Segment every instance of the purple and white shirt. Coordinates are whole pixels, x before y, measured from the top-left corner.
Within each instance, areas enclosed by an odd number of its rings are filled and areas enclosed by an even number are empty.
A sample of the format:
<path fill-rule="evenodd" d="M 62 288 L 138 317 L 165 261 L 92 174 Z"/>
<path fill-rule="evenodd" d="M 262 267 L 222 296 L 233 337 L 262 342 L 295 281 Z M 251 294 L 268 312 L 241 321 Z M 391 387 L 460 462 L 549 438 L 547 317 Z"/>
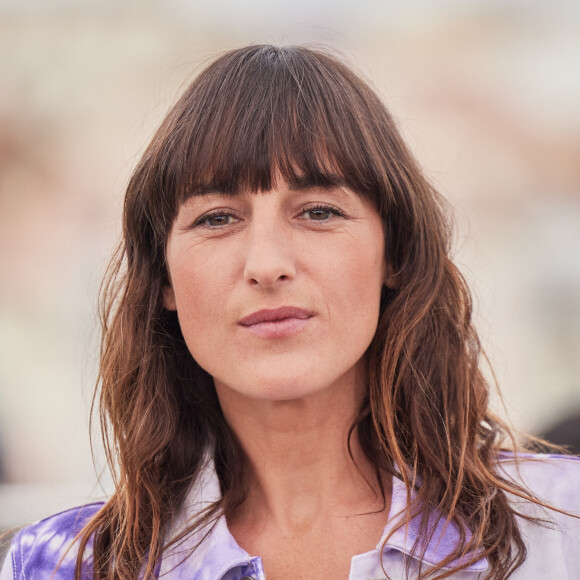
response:
<path fill-rule="evenodd" d="M 11 548 L 0 573 L 0 580 L 73 580 L 76 555 L 75 547 L 66 552 L 79 530 L 104 505 L 97 503 L 66 511 L 24 528 L 14 537 Z M 200 545 L 194 549 L 208 529 L 200 530 L 164 552 L 159 570 L 159 578 L 171 580 L 266 580 L 260 556 L 249 554 L 238 545 L 228 530 L 226 519 L 222 516 Z M 547 510 L 514 497 L 511 501 L 519 512 L 554 520 L 550 527 L 536 525 L 520 518 L 519 522 L 528 550 L 527 559 L 511 578 L 521 580 L 580 579 L 580 520 Z M 406 579 L 406 563 L 410 559 L 409 579 L 415 577 L 420 562 L 412 557 L 411 551 L 418 535 L 418 520 L 413 520 L 408 527 L 397 530 L 383 547 L 383 541 L 406 508 L 406 491 L 402 482 L 394 477 L 390 513 L 387 524 L 375 549 L 352 557 L 349 580 L 377 580 L 385 578 L 381 564 L 393 580 Z M 580 459 L 571 457 L 521 455 L 518 469 L 512 455 L 503 454 L 499 469 L 517 481 L 523 482 L 536 495 L 552 505 L 580 515 Z M 219 497 L 219 485 L 211 462 L 189 493 L 168 534 L 168 539 L 176 536 L 199 511 Z M 458 529 L 440 520 L 423 556 L 423 569 L 437 563 L 453 550 L 458 538 Z M 468 568 L 452 576 L 458 580 L 485 579 L 488 562 L 480 558 Z M 91 577 L 90 554 L 86 563 L 87 579 Z M 52 576 L 59 562 L 60 566 Z"/>

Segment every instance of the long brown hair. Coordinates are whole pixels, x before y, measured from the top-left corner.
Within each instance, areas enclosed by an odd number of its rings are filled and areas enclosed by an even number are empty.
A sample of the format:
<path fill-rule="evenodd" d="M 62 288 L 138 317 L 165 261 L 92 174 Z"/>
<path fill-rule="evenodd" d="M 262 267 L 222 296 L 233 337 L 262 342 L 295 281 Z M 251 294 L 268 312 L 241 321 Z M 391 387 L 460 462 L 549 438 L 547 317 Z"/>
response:
<path fill-rule="evenodd" d="M 126 192 L 122 241 L 113 259 L 102 292 L 102 346 L 99 382 L 101 422 L 116 487 L 113 496 L 83 530 L 75 577 L 80 580 L 83 553 L 92 540 L 95 579 L 136 579 L 142 570 L 149 579 L 160 561 L 167 526 L 200 471 L 208 449 L 215 461 L 223 497 L 199 517 L 192 529 L 236 509 L 244 500 L 247 482 L 246 459 L 238 441 L 222 415 L 211 377 L 196 363 L 186 348 L 175 313 L 163 309 L 163 289 L 168 282 L 165 260 L 166 241 L 180 203 L 209 187 L 228 193 L 270 190 L 278 176 L 291 183 L 304 179 L 324 187 L 338 176 L 354 191 L 371 199 L 382 217 L 386 234 L 386 257 L 396 279 L 395 288 L 384 289 L 379 324 L 369 351 L 369 391 L 351 433 L 356 433 L 368 458 L 378 469 L 403 478 L 409 494 L 417 494 L 401 524 L 420 514 L 422 539 L 431 535 L 433 515 L 440 514 L 460 530 L 460 542 L 449 556 L 419 576 L 443 578 L 452 573 L 443 567 L 463 557 L 456 571 L 485 556 L 491 562 L 488 578 L 505 578 L 523 562 L 527 551 L 506 492 L 533 499 L 524 489 L 498 475 L 495 468 L 501 445 L 516 445 L 509 431 L 488 409 L 488 386 L 480 370 L 481 348 L 471 320 L 471 298 L 463 278 L 449 258 L 450 224 L 443 200 L 431 186 L 402 139 L 388 111 L 368 85 L 332 55 L 303 47 L 252 46 L 229 52 L 212 63 L 190 85 L 162 123 L 133 174 Z"/>

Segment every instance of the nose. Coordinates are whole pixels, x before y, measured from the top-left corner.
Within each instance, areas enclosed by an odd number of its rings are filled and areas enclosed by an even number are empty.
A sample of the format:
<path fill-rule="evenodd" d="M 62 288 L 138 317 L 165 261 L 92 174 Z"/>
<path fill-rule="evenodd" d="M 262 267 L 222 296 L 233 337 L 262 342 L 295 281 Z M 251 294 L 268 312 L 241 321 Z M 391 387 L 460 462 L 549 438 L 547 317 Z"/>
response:
<path fill-rule="evenodd" d="M 296 274 L 296 268 L 291 240 L 291 234 L 285 230 L 282 224 L 274 220 L 269 220 L 265 223 L 256 221 L 249 228 L 247 241 L 244 274 L 245 281 L 252 285 L 271 289 L 281 282 L 293 279 Z"/>

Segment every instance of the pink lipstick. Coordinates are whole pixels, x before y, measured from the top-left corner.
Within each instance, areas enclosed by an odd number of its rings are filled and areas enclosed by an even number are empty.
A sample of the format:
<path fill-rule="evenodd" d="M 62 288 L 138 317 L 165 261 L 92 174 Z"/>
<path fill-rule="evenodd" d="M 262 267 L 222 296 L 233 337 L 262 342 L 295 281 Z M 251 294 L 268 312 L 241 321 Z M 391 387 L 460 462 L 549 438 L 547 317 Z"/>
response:
<path fill-rule="evenodd" d="M 238 324 L 246 328 L 252 333 L 264 338 L 281 338 L 294 334 L 303 328 L 308 324 L 308 320 L 314 316 L 312 312 L 295 307 L 289 307 L 285 306 L 275 309 L 264 309 L 253 313 L 241 319 Z"/>

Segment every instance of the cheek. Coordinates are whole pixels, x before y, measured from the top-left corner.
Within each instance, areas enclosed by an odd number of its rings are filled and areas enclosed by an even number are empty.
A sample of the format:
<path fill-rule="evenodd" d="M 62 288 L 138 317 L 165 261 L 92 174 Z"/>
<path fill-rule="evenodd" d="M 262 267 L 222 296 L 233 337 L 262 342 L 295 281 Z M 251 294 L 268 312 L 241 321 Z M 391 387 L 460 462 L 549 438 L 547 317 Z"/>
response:
<path fill-rule="evenodd" d="M 194 322 L 197 324 L 207 325 L 212 319 L 216 310 L 218 309 L 220 291 L 223 287 L 215 277 L 206 276 L 204 273 L 198 271 L 194 274 L 190 272 L 185 272 L 178 279 L 174 280 L 174 287 L 176 307 L 181 324 Z"/>
<path fill-rule="evenodd" d="M 202 367 L 218 353 L 222 353 L 227 344 L 231 324 L 233 291 L 235 284 L 235 275 L 234 252 L 208 252 L 206 248 L 195 248 L 183 253 L 173 255 L 171 274 L 177 313 L 182 332 L 190 353 Z"/>
<path fill-rule="evenodd" d="M 232 271 L 231 257 L 228 263 L 228 256 L 217 252 L 210 252 L 203 244 L 193 245 L 184 242 L 182 246 L 177 245 L 168 252 L 168 262 L 170 267 L 171 279 L 178 311 L 197 313 L 202 314 L 206 307 L 212 305 L 211 297 L 223 290 L 228 284 L 227 280 L 228 272 Z"/>
<path fill-rule="evenodd" d="M 364 247 L 358 246 L 351 248 L 344 248 L 340 254 L 340 260 L 335 260 L 330 270 L 333 281 L 327 288 L 327 298 L 336 305 L 329 304 L 329 312 L 340 316 L 341 320 L 348 332 L 354 332 L 373 336 L 376 329 L 380 306 L 380 297 L 384 279 L 384 251 L 380 246 L 373 248 L 372 244 Z"/>
<path fill-rule="evenodd" d="M 220 300 L 215 291 L 209 291 L 205 284 L 198 284 L 197 277 L 191 277 L 191 283 L 177 288 L 176 295 L 177 314 L 182 334 L 191 356 L 206 370 L 211 373 L 213 367 L 207 368 L 208 357 L 212 361 L 212 353 L 223 351 L 223 345 L 219 334 L 220 310 L 219 306 Z"/>
<path fill-rule="evenodd" d="M 367 239 L 360 240 L 348 251 L 342 252 L 346 259 L 345 270 L 348 271 L 347 278 L 351 286 L 362 296 L 372 297 L 378 290 L 379 294 L 385 279 L 385 259 L 384 244 L 380 235 L 376 237 L 372 236 Z"/>
<path fill-rule="evenodd" d="M 172 294 L 174 298 L 174 304 L 185 337 L 189 344 L 188 335 L 191 335 L 194 328 L 202 329 L 212 317 L 211 309 L 213 302 L 210 297 L 215 295 L 221 287 L 219 281 L 212 283 L 215 279 L 215 272 L 211 272 L 198 260 L 192 259 L 192 255 L 182 256 L 172 256 L 171 270 Z"/>

